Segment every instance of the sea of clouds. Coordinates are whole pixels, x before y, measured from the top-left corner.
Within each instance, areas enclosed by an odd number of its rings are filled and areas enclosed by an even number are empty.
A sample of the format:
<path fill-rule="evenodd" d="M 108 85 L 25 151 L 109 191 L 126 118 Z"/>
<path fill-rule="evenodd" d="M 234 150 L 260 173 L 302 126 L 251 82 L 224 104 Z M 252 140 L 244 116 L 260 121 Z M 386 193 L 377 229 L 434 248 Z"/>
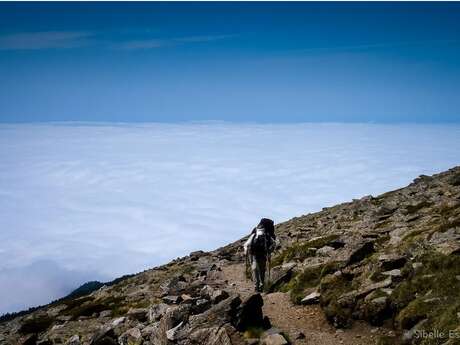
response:
<path fill-rule="evenodd" d="M 108 280 L 124 274 L 137 272 L 198 249 L 211 250 L 243 236 L 264 216 L 279 222 L 335 204 L 370 194 L 374 195 L 406 185 L 419 175 L 436 173 L 460 164 L 460 125 L 299 124 L 272 125 L 213 123 L 177 124 L 76 124 L 42 124 L 0 125 L 0 313 L 28 308 L 63 296 L 87 280 Z"/>

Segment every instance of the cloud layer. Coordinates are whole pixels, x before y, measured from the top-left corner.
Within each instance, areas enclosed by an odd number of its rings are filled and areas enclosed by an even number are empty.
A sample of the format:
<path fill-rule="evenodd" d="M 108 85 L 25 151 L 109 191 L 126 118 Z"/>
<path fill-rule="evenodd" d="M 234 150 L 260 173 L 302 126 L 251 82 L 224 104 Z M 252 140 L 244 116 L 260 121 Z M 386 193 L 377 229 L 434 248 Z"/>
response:
<path fill-rule="evenodd" d="M 145 269 L 198 249 L 210 250 L 242 237 L 263 215 L 278 222 L 334 204 L 370 194 L 377 194 L 406 185 L 418 175 L 435 173 L 459 164 L 460 126 L 382 125 L 352 124 L 243 125 L 219 123 L 199 124 L 92 125 L 86 124 L 0 125 L 0 284 L 0 313 L 47 302 L 68 292 L 77 285 L 87 280 L 98 279 L 104 280 Z"/>

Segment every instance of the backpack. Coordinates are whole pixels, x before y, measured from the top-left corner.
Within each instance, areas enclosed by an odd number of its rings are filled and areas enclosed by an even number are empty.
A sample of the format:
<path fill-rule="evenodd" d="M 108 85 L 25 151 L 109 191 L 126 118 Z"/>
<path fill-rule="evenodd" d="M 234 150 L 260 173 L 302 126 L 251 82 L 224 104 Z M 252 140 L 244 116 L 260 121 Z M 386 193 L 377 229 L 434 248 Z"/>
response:
<path fill-rule="evenodd" d="M 259 255 L 266 255 L 269 247 L 269 240 L 270 242 L 269 236 L 265 228 L 257 228 L 256 227 L 254 236 L 251 242 L 250 250 L 252 254 Z M 260 232 L 259 234 L 257 233 Z"/>
<path fill-rule="evenodd" d="M 276 237 L 274 225 L 274 221 L 270 219 L 266 218 L 262 218 L 259 223 L 258 227 L 263 227 L 271 238 L 274 239 L 276 239 Z"/>

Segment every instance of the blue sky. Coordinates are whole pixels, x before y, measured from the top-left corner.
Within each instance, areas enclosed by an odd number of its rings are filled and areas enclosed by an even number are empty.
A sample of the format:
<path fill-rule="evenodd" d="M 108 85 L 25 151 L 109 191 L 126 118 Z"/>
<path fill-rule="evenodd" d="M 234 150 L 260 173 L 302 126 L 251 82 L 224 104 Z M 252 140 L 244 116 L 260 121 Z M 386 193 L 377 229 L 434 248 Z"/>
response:
<path fill-rule="evenodd" d="M 459 3 L 205 3 L 0 3 L 0 122 L 74 121 L 168 122 L 213 120 L 259 122 L 460 122 L 460 7 Z"/>

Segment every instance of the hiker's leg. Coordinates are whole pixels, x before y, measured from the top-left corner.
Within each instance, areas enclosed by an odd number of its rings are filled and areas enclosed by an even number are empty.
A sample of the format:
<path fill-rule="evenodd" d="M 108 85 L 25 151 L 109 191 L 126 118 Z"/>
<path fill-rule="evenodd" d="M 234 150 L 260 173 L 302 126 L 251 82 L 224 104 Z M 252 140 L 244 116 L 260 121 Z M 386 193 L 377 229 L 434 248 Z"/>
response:
<path fill-rule="evenodd" d="M 267 257 L 263 256 L 259 258 L 259 262 L 258 267 L 259 265 L 260 283 L 260 287 L 262 290 L 265 284 L 265 278 L 266 262 L 266 258 Z"/>
<path fill-rule="evenodd" d="M 255 285 L 255 289 L 258 290 L 260 282 L 260 278 L 258 265 L 258 261 L 256 256 L 252 256 L 251 265 L 251 269 L 252 273 L 253 281 Z"/>

